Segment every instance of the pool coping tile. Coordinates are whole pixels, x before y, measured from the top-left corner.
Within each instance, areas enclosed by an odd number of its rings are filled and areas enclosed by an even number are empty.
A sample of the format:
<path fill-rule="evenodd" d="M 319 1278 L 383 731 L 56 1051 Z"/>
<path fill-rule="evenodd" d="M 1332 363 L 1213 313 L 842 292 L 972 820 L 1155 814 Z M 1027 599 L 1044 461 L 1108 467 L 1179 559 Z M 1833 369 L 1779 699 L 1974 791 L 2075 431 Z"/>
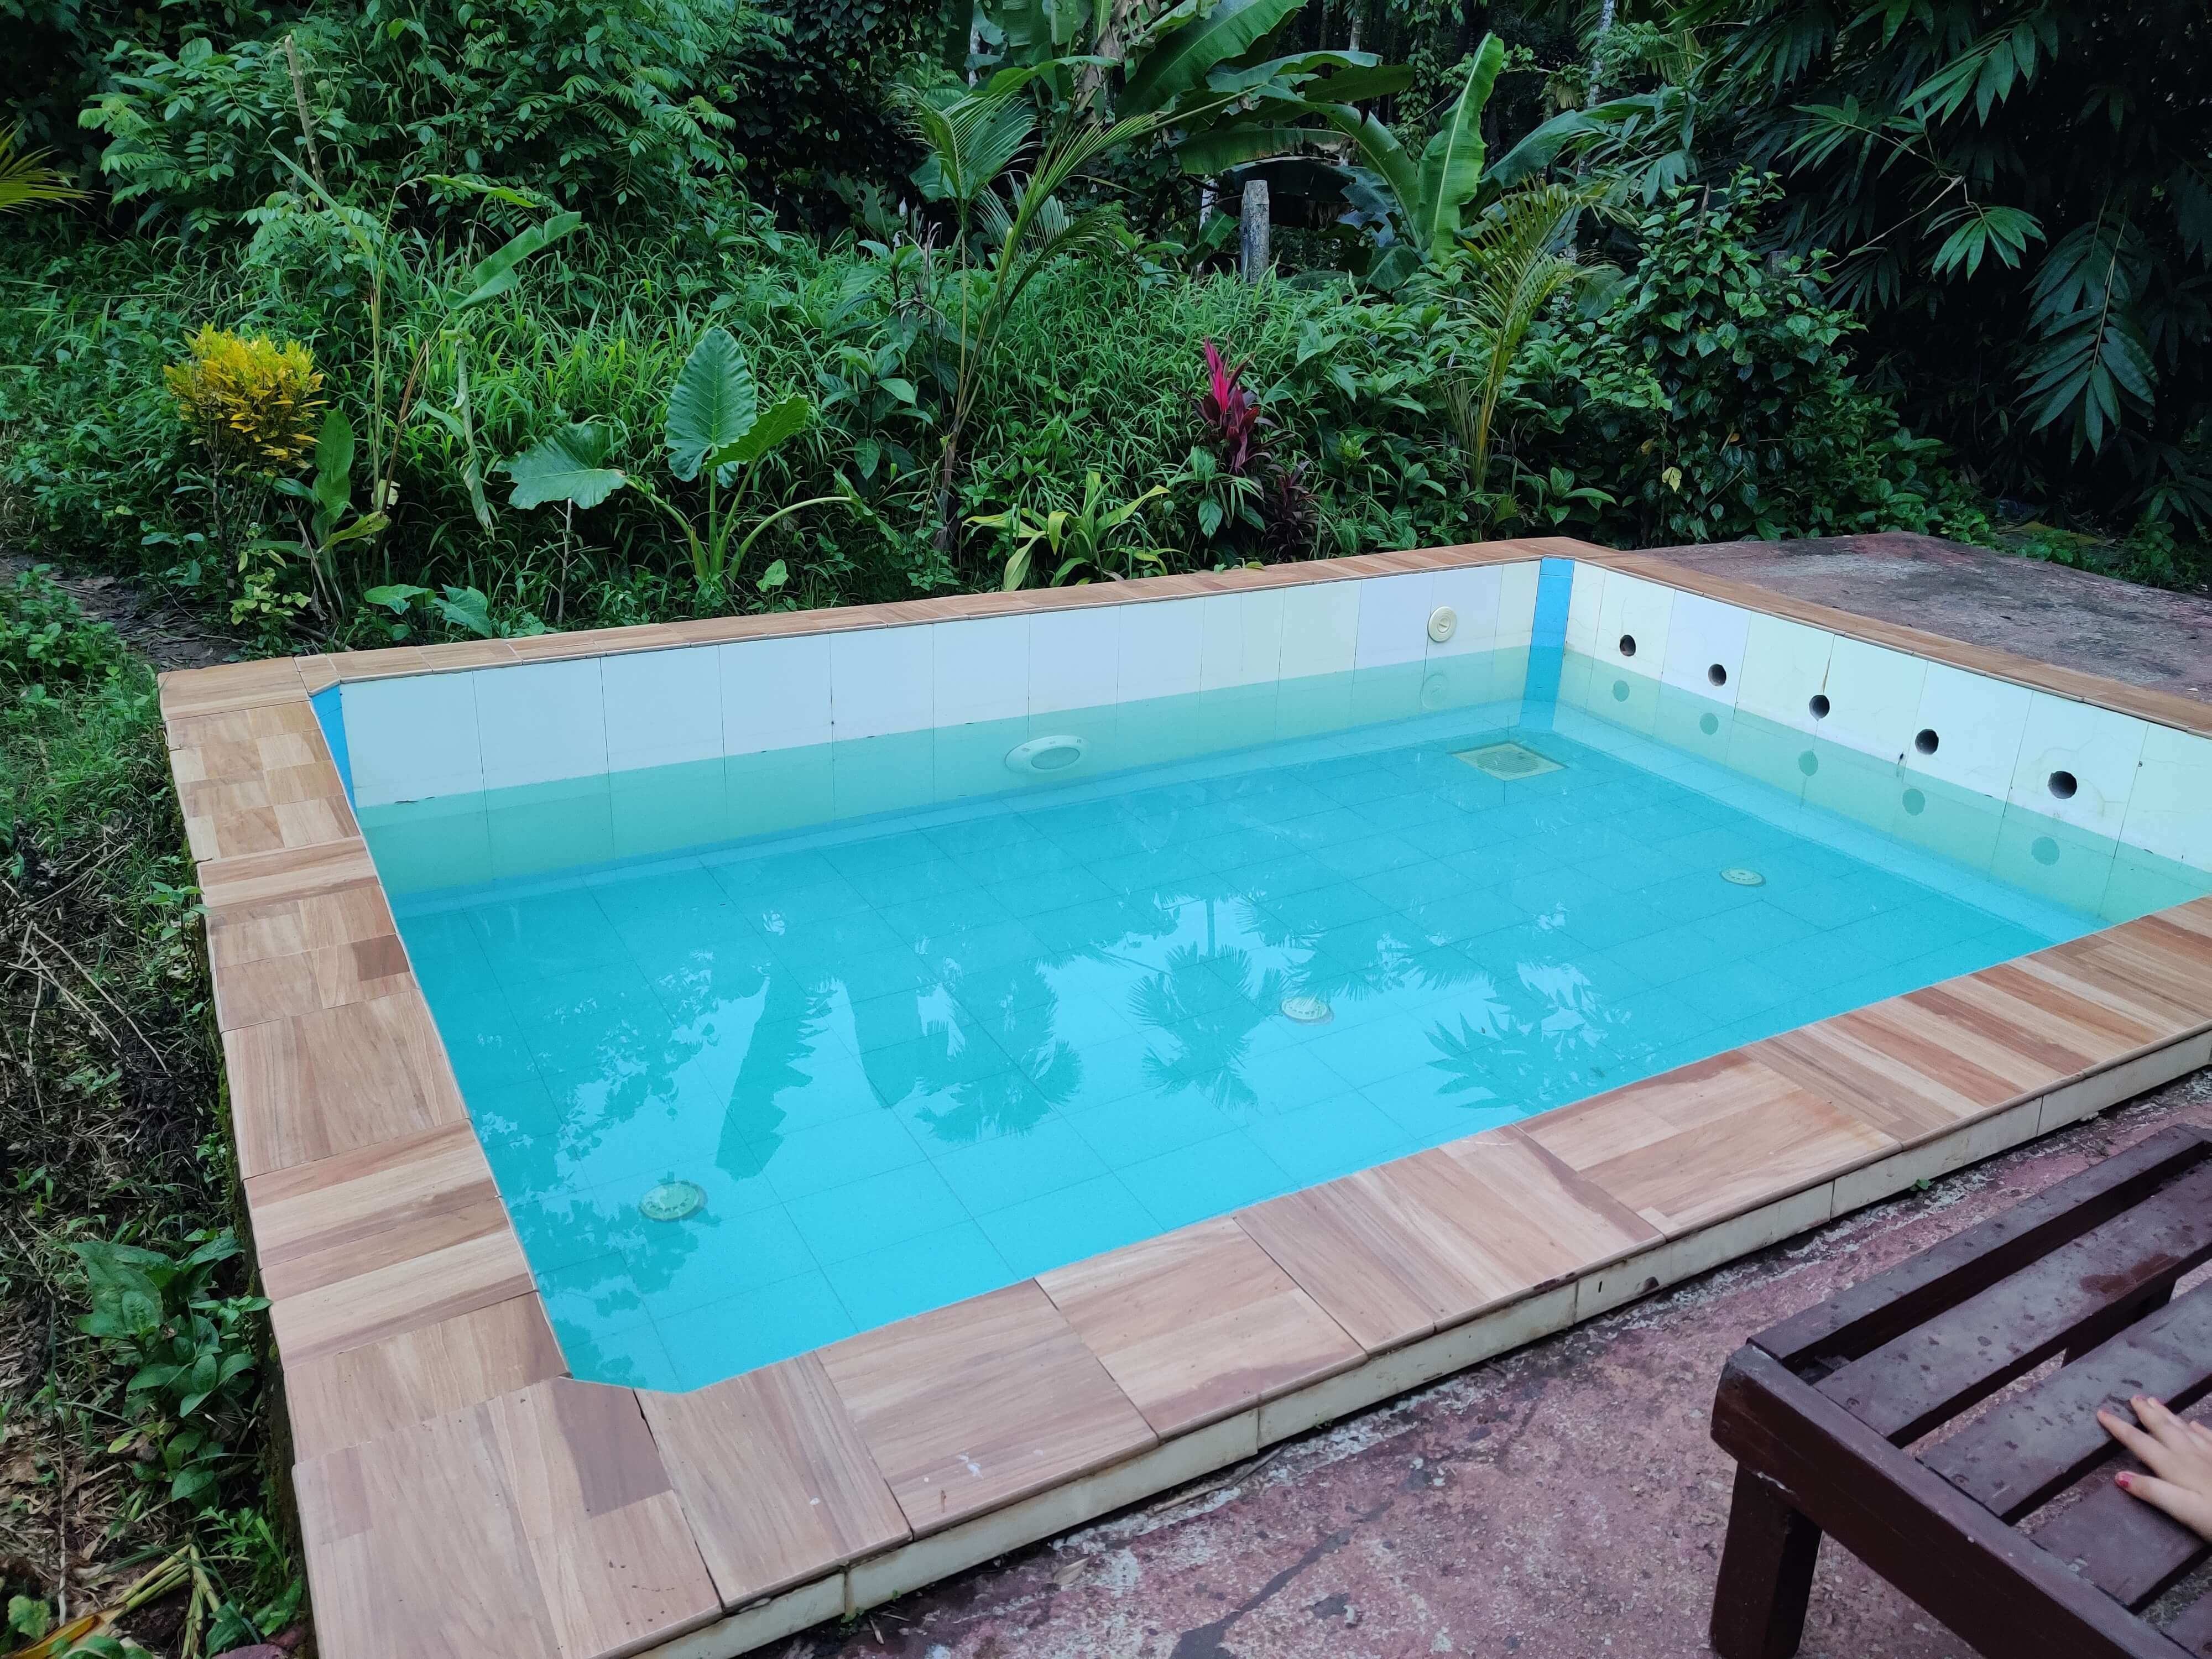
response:
<path fill-rule="evenodd" d="M 1036 1280 L 1162 1438 L 1188 1431 L 1355 1365 L 1365 1352 L 1231 1218 L 1220 1218 L 1173 1231 L 1040 1275 Z"/>
<path fill-rule="evenodd" d="M 308 697 L 342 683 L 722 642 L 1198 597 L 1436 570 L 1566 558 L 2205 736 L 2212 707 L 1808 604 L 1638 555 L 1543 538 L 1113 584 L 238 664 L 162 675 L 161 714 L 203 898 L 239 1160 L 264 1283 L 272 1291 L 310 1579 L 331 1659 L 392 1659 L 437 1650 L 583 1659 L 674 1643 L 670 1651 L 742 1652 L 1256 1454 L 1260 1449 L 2112 1105 L 2212 1060 L 2212 898 L 2198 899 L 1531 1117 L 1158 1237 L 679 1395 L 572 1380 L 411 970 Z"/>

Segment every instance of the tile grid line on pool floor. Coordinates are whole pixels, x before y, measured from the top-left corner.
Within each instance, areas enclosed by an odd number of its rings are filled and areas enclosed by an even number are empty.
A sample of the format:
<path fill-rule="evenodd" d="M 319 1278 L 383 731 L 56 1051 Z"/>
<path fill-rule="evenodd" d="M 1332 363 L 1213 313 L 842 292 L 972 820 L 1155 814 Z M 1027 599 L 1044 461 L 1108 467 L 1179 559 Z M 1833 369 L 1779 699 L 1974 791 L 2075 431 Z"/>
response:
<path fill-rule="evenodd" d="M 586 1321 L 592 1333 L 562 1328 L 562 1342 L 574 1358 L 574 1340 L 605 1339 L 639 1370 L 602 1379 L 656 1387 L 689 1387 L 787 1354 L 755 1316 L 794 1319 L 814 1335 L 805 1347 L 926 1307 L 906 1263 L 936 1253 L 930 1300 L 942 1302 L 948 1272 L 956 1294 L 988 1288 L 1218 1212 L 1243 1183 L 1249 1201 L 1402 1155 L 1548 1103 L 1541 1097 L 1485 1110 L 1448 1077 L 1435 1089 L 1409 1088 L 1400 1073 L 1425 1078 L 1431 1068 L 1416 1055 L 1416 1028 L 1449 1014 L 1460 986 L 1504 983 L 1528 944 L 1576 944 L 1560 930 L 1534 932 L 1532 918 L 1502 897 L 1464 894 L 1474 914 L 1446 916 L 1431 902 L 1413 920 L 1420 928 L 1466 933 L 1419 957 L 1401 985 L 1345 1005 L 1342 1020 L 1306 1028 L 1265 1018 L 1272 1010 L 1254 1005 L 1235 1025 L 1253 1027 L 1255 1050 L 1238 1075 L 1265 1098 L 1243 1109 L 1231 1103 L 1182 1104 L 1168 1130 L 1134 1146 L 1127 1117 L 1152 1066 L 1177 1054 L 1176 1027 L 1155 1033 L 1127 1017 L 1087 1036 L 1056 1022 L 1048 1048 L 1030 1026 L 1004 1030 L 992 965 L 1052 954 L 1022 924 L 1061 937 L 1048 923 L 1084 915 L 1083 908 L 1042 908 L 1054 894 L 1025 890 L 1023 915 L 981 915 L 991 888 L 951 890 L 963 861 L 976 879 L 1007 873 L 993 864 L 995 846 L 971 845 L 973 825 L 830 850 L 827 860 L 811 854 L 684 861 L 652 877 L 595 884 L 514 907 L 467 912 L 434 917 L 441 931 L 408 933 L 416 967 L 448 1015 L 465 1009 L 468 1030 L 480 1038 L 515 1039 L 539 1068 L 536 1074 L 486 1073 L 465 1059 L 456 1064 L 547 1297 L 624 1302 L 631 1260 L 695 1280 L 713 1271 L 714 1290 L 665 1288 L 654 1296 L 652 1312 Z M 723 1146 L 716 1166 L 690 1171 L 713 1182 L 711 1209 L 720 1216 L 713 1254 L 668 1255 L 690 1239 L 664 1240 L 650 1227 L 641 1239 L 602 1230 L 632 1204 L 667 1157 L 659 1143 L 623 1161 L 600 1139 L 592 1148 L 587 1191 L 565 1172 L 548 1188 L 537 1152 L 561 1115 L 554 1103 L 567 1085 L 597 1090 L 601 1067 L 580 1064 L 569 1085 L 562 1066 L 582 1048 L 595 1058 L 608 1032 L 644 1051 L 684 1031 L 699 1031 L 726 1008 L 712 988 L 736 957 L 740 978 L 807 967 L 823 954 L 808 921 L 835 927 L 848 940 L 854 922 L 915 908 L 876 906 L 842 878 L 894 872 L 917 860 L 933 866 L 930 905 L 959 905 L 965 939 L 979 929 L 1006 935 L 993 956 L 952 945 L 970 980 L 954 994 L 958 1006 L 931 1016 L 967 1042 L 955 1060 L 957 1085 L 900 1063 L 909 1048 L 918 1061 L 943 1059 L 915 1020 L 913 992 L 861 999 L 854 985 L 851 1007 L 805 1024 L 806 1057 L 787 1059 L 768 1089 L 749 1092 L 717 1076 L 708 1089 Z M 1797 921 L 1786 876 L 1819 876 L 1829 865 L 1820 858 L 1801 872 L 1769 865 L 1785 908 L 1777 909 L 1756 891 L 1712 882 L 1705 829 L 1691 829 L 1685 857 L 1668 871 L 1696 884 L 1701 904 L 1736 933 L 1774 934 L 1776 952 L 1753 959 L 1758 975 L 1717 975 L 1708 994 L 1682 960 L 1645 963 L 1654 983 L 1670 985 L 1677 1022 L 1658 1031 L 1632 1026 L 1626 1050 L 1603 1054 L 1601 1069 L 1617 1083 L 1730 1046 L 1727 1034 L 1739 1026 L 1758 1036 L 2018 953 L 2044 941 L 1998 927 L 1986 944 L 1962 936 L 1920 956 L 1911 914 L 1892 909 L 1881 914 L 1901 939 L 1881 960 L 1865 957 L 1866 984 L 1814 988 L 1803 971 L 1806 944 L 1857 922 Z M 1392 807 L 1409 798 L 1400 772 L 1369 770 L 1370 757 L 1312 765 L 1300 776 L 1322 784 L 1307 805 L 1314 820 L 1355 813 L 1361 799 L 1340 786 L 1359 782 Z M 1375 882 L 1327 885 L 1303 872 L 1268 913 L 1303 927 L 1317 899 L 1334 915 L 1336 894 L 1368 895 Z M 682 904 L 686 940 L 713 939 L 713 972 L 702 969 L 691 944 L 672 954 L 653 939 L 641 945 L 638 921 Z M 1434 860 L 1385 869 L 1387 896 L 1411 884 L 1439 902 L 1467 881 Z M 1646 981 L 1606 955 L 1587 957 L 1577 951 L 1592 1006 Z M 1191 1017 L 1214 1024 L 1273 980 L 1261 944 L 1236 987 Z M 729 1137 L 757 1097 L 764 1141 L 752 1152 L 765 1173 L 735 1180 Z M 1613 906 L 1624 948 L 1680 922 L 1656 902 L 1649 908 Z M 1231 838 L 1178 793 L 1172 814 L 1183 839 L 1226 845 Z M 1001 1115 L 985 1124 L 931 1085 L 1001 1091 L 988 1102 Z M 1618 793 L 1624 780 L 1577 750 L 1579 787 L 1591 795 Z M 1279 789 L 1257 802 L 1241 792 L 1230 798 L 1261 812 L 1275 834 L 1297 831 Z M 1230 1187 L 1195 1208 L 1183 1197 L 1194 1159 Z M 1148 969 L 1170 960 L 1184 930 L 1132 947 Z M 857 1017 L 872 1002 L 898 1003 L 907 1020 L 875 1032 Z M 1116 987 L 1086 996 L 1083 986 L 1054 986 L 1062 1016 L 1074 1002 L 1096 1008 Z M 1239 942 L 1238 922 L 1194 900 L 1224 947 Z M 779 1152 L 787 1168 L 805 1147 L 834 1143 L 835 1158 L 806 1157 L 802 1174 L 785 1175 L 770 1159 Z M 477 944 L 487 929 L 514 933 L 518 951 L 484 957 Z M 1398 913 L 1371 895 L 1355 911 L 1370 927 L 1394 921 Z M 1954 913 L 1967 930 L 1987 921 L 1939 896 L 1923 896 L 1922 906 Z M 1374 864 L 1378 839 L 1354 823 L 1345 842 Z M 1804 886 L 1802 908 L 1823 916 L 1828 883 Z M 1451 791 L 1466 769 L 1445 754 L 1449 764 L 1426 769 Z M 1559 863 L 1571 864 L 1577 849 L 1552 831 L 1548 850 Z M 1079 1085 L 1053 1082 L 1071 1054 L 1080 1062 Z M 902 940 L 885 953 L 910 973 L 915 954 Z M 653 1331 L 667 1315 L 683 1326 L 662 1345 Z M 1786 988 L 1802 981 L 1807 994 L 1793 1001 Z M 1174 848 L 1160 845 L 1147 858 L 1171 859 Z M 509 1136 L 520 1150 L 513 1158 L 500 1154 Z M 785 965 L 775 951 L 795 950 L 797 962 Z M 688 1097 L 676 1090 L 668 1109 L 678 1110 Z M 678 1335 L 693 1352 L 678 1364 Z M 1504 856 L 1492 845 L 1480 856 L 1494 864 Z M 1053 1249 L 1053 1240 L 1070 1237 L 1078 1247 Z M 1603 856 L 1629 858 L 1625 842 Z M 1375 1062 L 1376 1048 L 1403 1060 Z M 1089 817 L 1079 814 L 1074 827 L 1079 841 Z M 580 1209 L 600 1224 L 579 1227 Z M 1149 826 L 1131 823 L 1125 833 L 1137 836 Z M 787 1074 L 795 1067 L 808 1076 L 795 1085 Z M 629 966 L 609 971 L 608 956 Z M 1499 789 L 1470 777 L 1468 787 Z M 1522 876 L 1530 866 L 1508 859 Z M 818 896 L 834 887 L 836 903 Z M 750 922 L 738 913 L 750 900 Z"/>
<path fill-rule="evenodd" d="M 490 1486 L 453 1497 L 490 1504 L 472 1522 L 501 1517 L 499 1471 L 526 1471 L 547 1504 L 459 1534 L 472 1547 L 510 1550 L 517 1584 L 554 1584 L 580 1559 L 626 1558 L 632 1592 L 589 1616 L 542 1589 L 514 1608 L 499 1651 L 617 1651 L 722 1610 L 683 1561 L 689 1524 L 650 1439 L 600 1402 L 631 1391 L 562 1382 L 513 1238 L 467 1125 L 411 978 L 375 971 L 391 930 L 374 879 L 328 790 L 302 787 L 329 763 L 278 675 L 268 675 L 231 711 L 194 728 L 179 697 L 172 729 L 179 783 L 260 784 L 330 816 L 240 808 L 261 850 L 210 859 L 204 867 L 218 977 L 278 962 L 314 987 L 317 1006 L 253 1026 L 231 1066 L 250 1198 L 261 1176 L 256 1233 L 289 1202 L 340 1218 L 341 1240 L 278 1242 L 279 1275 L 319 1319 L 278 1322 L 296 1414 L 305 1412 L 301 1481 L 319 1584 L 337 1607 L 364 1596 L 360 1651 L 407 1635 L 374 1607 L 375 1581 L 423 1548 L 394 1532 L 395 1471 L 475 1468 Z M 1462 1170 L 1531 1147 L 1577 1191 L 1606 1195 L 1595 1228 L 1626 1229 L 1632 1216 L 1658 1237 L 1687 1237 L 1729 1212 L 1819 1182 L 1907 1142 L 1745 1055 L 1726 1056 L 1477 1139 L 1322 1188 L 1338 1212 L 1304 1229 L 1262 1207 L 1237 1220 L 1237 1232 L 1317 1240 L 1328 1226 L 1369 1252 L 1414 1239 L 1463 1192 Z M 2027 983 L 1990 982 L 1973 1019 L 2057 1006 L 2106 1044 L 2075 1068 L 2108 1067 L 2203 1028 L 2206 924 L 2201 902 L 2009 963 Z M 782 1407 L 737 1420 L 860 1431 L 859 1443 L 909 1487 L 899 1524 L 925 1532 L 1008 1499 L 953 1507 L 914 1425 L 961 1401 L 913 1395 L 928 1379 L 882 1377 L 881 1346 L 860 1338 L 822 1358 L 829 1395 L 791 1386 Z M 1541 1285 L 1457 1223 L 1373 1279 L 1391 1291 L 1326 1310 L 1336 1332 L 1366 1330 L 1363 1354 L 1396 1352 L 1405 1333 L 1453 1328 L 1462 1311 Z M 1041 1329 L 1096 1410 L 1066 1437 L 1091 1449 L 1067 1468 L 1122 1458 L 1158 1433 L 1118 1382 L 1109 1395 L 1085 1365 L 1112 1370 L 1067 1331 L 1057 1301 L 1000 1293 L 1012 1302 L 950 1358 L 956 1374 L 1024 1362 Z M 2081 1086 L 2022 1036 L 2031 1057 L 1992 1063 L 1986 1036 L 1960 1044 L 1960 1063 L 1905 1091 L 1922 1121 L 1972 1123 Z M 1741 1118 L 1757 1102 L 1796 1126 L 1790 1170 L 1717 1199 L 1713 1158 L 1739 1146 Z M 1288 1291 L 1248 1260 L 1246 1280 L 1308 1347 L 1335 1341 L 1300 1303 L 1322 1307 L 1331 1266 L 1323 1251 Z M 1093 1301 L 1105 1349 L 1147 1400 L 1161 1352 L 1131 1321 L 1152 1296 Z M 841 1516 L 814 1559 L 823 1571 L 896 1540 Z M 1832 1022 L 1837 1050 L 1895 1065 L 1879 1028 L 1863 1035 L 1848 1021 L 1905 1016 L 1863 1009 Z M 1249 1344 L 1184 1364 L 1185 1379 L 1213 1384 L 1250 1368 Z M 764 1448 L 757 1455 L 796 1460 L 798 1490 L 825 1484 L 812 1446 Z M 1904 999 L 1914 1019 L 1956 1020 L 1956 1011 Z M 433 1578 L 465 1595 L 441 1557 Z M 725 1603 L 757 1591 L 732 1576 Z M 867 1480 L 844 1471 L 865 1510 Z M 2018 1087 L 2041 1066 L 2041 1094 Z M 1307 1364 L 1340 1366 L 1340 1346 Z M 1668 1158 L 1635 1156 L 1672 1141 Z"/>

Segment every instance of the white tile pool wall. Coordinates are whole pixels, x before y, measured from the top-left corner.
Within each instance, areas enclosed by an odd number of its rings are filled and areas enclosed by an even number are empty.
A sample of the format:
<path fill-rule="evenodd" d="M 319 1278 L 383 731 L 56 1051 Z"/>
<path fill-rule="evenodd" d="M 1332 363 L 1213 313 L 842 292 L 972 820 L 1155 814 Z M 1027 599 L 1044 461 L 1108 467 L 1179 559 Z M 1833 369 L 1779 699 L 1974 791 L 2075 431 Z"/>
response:
<path fill-rule="evenodd" d="M 1712 599 L 1597 565 L 1577 562 L 1570 602 L 1560 702 L 1716 759 L 1820 805 L 1865 795 L 1796 770 L 1798 744 L 1776 745 L 1766 726 L 1746 721 L 1704 734 L 1689 722 L 1695 703 L 1661 694 L 1662 686 L 1860 754 L 1883 771 L 2000 802 L 2113 843 L 2212 872 L 2212 739 Z M 2062 770 L 2077 781 L 2070 799 L 2053 795 L 2050 779 Z M 1917 746 L 1923 731 L 1936 734 L 1933 753 Z M 1825 715 L 1813 713 L 1815 696 L 1827 699 Z M 1625 701 L 1612 695 L 1620 681 L 1631 689 Z"/>
<path fill-rule="evenodd" d="M 1188 693 L 1482 655 L 1529 645 L 1540 562 L 1530 562 L 1320 582 L 1249 592 L 741 641 L 345 684 L 341 702 L 356 804 L 366 807 L 691 762 L 1046 714 Z M 1443 645 L 1427 639 L 1429 615 L 1446 605 L 1458 613 L 1457 632 Z"/>
<path fill-rule="evenodd" d="M 1467 658 L 1527 647 L 1534 621 L 1538 561 L 1169 599 L 760 640 L 346 684 L 342 703 L 356 801 L 366 806 L 1017 719 L 1214 690 Z M 1565 625 L 1569 662 L 1560 701 L 1824 803 L 1848 793 L 1844 777 L 1808 781 L 1791 772 L 1798 750 L 1771 729 L 1816 737 L 1882 769 L 2020 808 L 2095 837 L 2212 871 L 2212 740 L 1577 561 Z M 1702 734 L 1687 712 L 1712 705 L 1761 717 Z M 1447 604 L 1459 614 L 1458 632 L 1443 645 L 1426 638 L 1429 613 Z M 2051 775 L 2063 769 L 2078 781 L 2069 799 L 2051 793 Z M 1632 688 L 1625 702 L 1604 696 L 1617 680 Z M 1915 746 L 1923 730 L 1939 734 L 1932 754 Z"/>

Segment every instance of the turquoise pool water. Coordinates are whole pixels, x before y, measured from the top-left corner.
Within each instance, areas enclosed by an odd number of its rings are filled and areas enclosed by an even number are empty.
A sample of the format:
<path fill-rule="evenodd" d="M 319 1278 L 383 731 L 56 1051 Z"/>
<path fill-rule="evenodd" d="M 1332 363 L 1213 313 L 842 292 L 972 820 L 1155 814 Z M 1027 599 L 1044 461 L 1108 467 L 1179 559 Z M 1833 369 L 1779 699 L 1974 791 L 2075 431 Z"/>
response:
<path fill-rule="evenodd" d="M 2033 893 L 1537 696 L 1425 712 L 1417 670 L 1384 720 L 1361 722 L 1356 687 L 1333 730 L 1257 743 L 1251 690 L 1118 712 L 1113 775 L 996 780 L 1000 793 L 946 801 L 889 739 L 839 748 L 835 765 L 894 775 L 854 821 L 805 823 L 678 853 L 623 855 L 622 822 L 709 843 L 797 789 L 805 757 L 784 754 L 363 812 L 410 952 L 573 1369 L 586 1377 L 685 1389 L 1164 1231 L 1514 1119 L 2102 925 L 2051 892 L 2108 889 L 2113 857 L 1989 808 L 2036 869 L 2063 863 L 2075 886 Z M 1516 742 L 1553 769 L 1501 780 L 1464 755 Z M 640 1206 L 666 1182 L 703 1204 L 676 1219 L 650 1219 Z M 1030 729 L 1016 721 L 974 740 L 995 757 Z"/>

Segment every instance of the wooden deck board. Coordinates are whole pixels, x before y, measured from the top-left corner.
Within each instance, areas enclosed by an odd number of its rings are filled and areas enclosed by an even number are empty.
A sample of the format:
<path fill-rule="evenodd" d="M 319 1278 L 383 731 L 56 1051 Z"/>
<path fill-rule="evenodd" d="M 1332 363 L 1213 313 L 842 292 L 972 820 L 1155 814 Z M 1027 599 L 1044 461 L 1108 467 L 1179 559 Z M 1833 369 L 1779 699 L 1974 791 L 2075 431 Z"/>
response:
<path fill-rule="evenodd" d="M 278 1302 L 507 1227 L 507 1218 L 488 1163 L 470 1123 L 462 1122 L 250 1178 L 244 1184 L 264 1288 Z"/>
<path fill-rule="evenodd" d="M 325 1008 L 223 1032 L 241 1177 L 252 1177 L 468 1121 L 457 1085 L 420 990 L 412 988 L 374 1000 Z"/>
<path fill-rule="evenodd" d="M 568 1366 L 533 1290 L 467 1312 L 332 1352 L 283 1357 L 284 1390 L 296 1462 L 307 1462 L 567 1373 Z"/>
<path fill-rule="evenodd" d="M 2029 1097 L 2057 1079 L 2084 1068 L 2086 1057 L 2014 1028 L 2005 1016 L 2012 1011 L 2005 998 L 1969 977 L 1853 1011 L 1748 1045 L 1741 1052 L 1815 1096 L 1848 1102 L 1851 1111 L 1902 1145 L 1915 1145 L 2011 1102 Z"/>
<path fill-rule="evenodd" d="M 641 1392 L 641 1404 L 725 1607 L 732 1609 L 822 1576 L 860 1557 L 894 1547 L 910 1536 L 907 1521 L 816 1356 L 806 1353 L 685 1395 Z"/>
<path fill-rule="evenodd" d="M 721 1607 L 632 1392 L 556 1378 L 302 1463 L 295 1472 L 320 1650 L 330 1659 L 419 1659 L 429 1654 L 471 1655 L 477 1659 L 572 1659 L 632 1653 L 713 1620 Z"/>
<path fill-rule="evenodd" d="M 1025 1282 L 854 1336 L 818 1352 L 828 1376 L 915 1534 L 933 1531 L 1076 1478 L 1149 1448 L 1157 1439 L 1142 1416 L 1034 1280 Z"/>
<path fill-rule="evenodd" d="M 1522 1127 L 1529 1138 L 1669 1236 L 1711 1224 L 1787 1195 L 1899 1147 L 1899 1139 L 1745 1054 L 1733 1051 L 1529 1120 Z"/>
<path fill-rule="evenodd" d="M 211 908 L 249 906 L 334 894 L 378 878 L 365 843 L 356 837 L 311 847 L 254 853 L 199 863 L 198 875 L 204 902 Z"/>
<path fill-rule="evenodd" d="M 192 669 L 172 670 L 159 676 L 161 708 L 168 718 L 228 712 L 234 709 L 297 699 L 305 695 L 295 659 L 280 658 Z"/>
<path fill-rule="evenodd" d="M 1041 1275 L 1037 1282 L 1159 1437 L 1182 1433 L 1351 1367 L 1364 1358 L 1366 1352 L 1317 1305 L 1234 1220 L 1224 1218 L 1200 1223 Z"/>
<path fill-rule="evenodd" d="M 1241 1224 L 1317 1303 L 1371 1353 L 1383 1352 L 1658 1241 L 1657 1230 L 1604 1194 L 1588 1191 L 1576 1171 L 1552 1158 L 1516 1127 L 1479 1135 L 1264 1203 L 1238 1213 Z"/>

